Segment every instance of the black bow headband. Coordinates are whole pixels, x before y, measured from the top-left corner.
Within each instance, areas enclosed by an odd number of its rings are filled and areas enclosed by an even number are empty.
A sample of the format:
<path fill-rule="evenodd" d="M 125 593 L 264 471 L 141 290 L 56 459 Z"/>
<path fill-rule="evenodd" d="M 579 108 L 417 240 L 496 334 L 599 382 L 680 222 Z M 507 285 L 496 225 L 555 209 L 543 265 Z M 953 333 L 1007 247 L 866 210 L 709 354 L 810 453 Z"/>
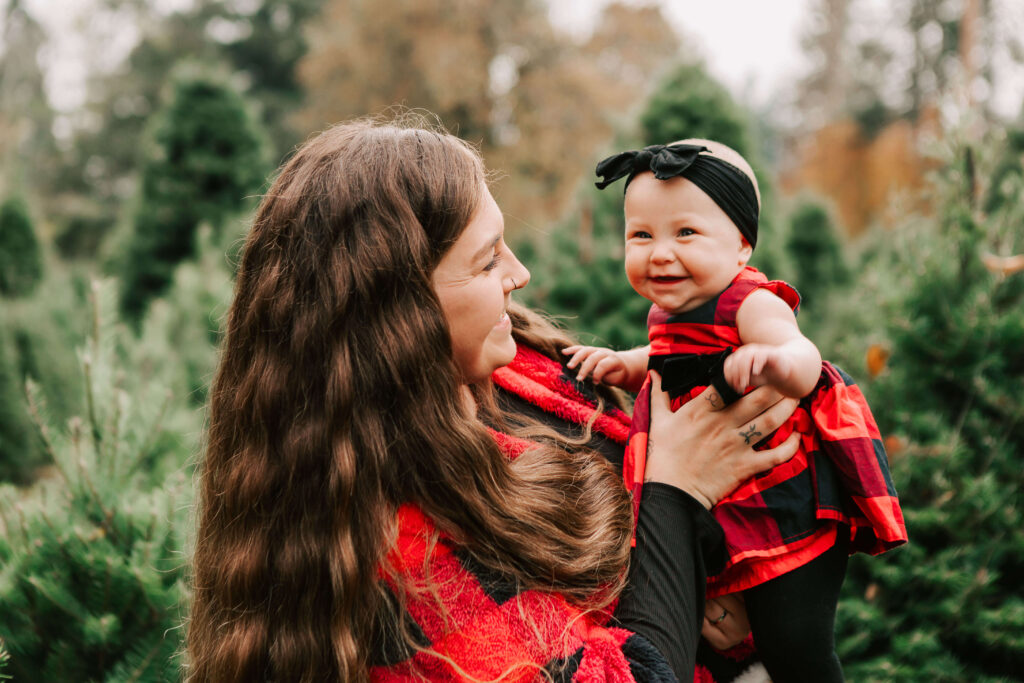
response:
<path fill-rule="evenodd" d="M 603 179 L 595 184 L 599 190 L 621 178 L 626 177 L 625 189 L 637 174 L 651 170 L 657 179 L 662 180 L 680 176 L 690 180 L 711 198 L 729 217 L 752 247 L 756 245 L 759 209 L 756 192 L 750 178 L 738 168 L 721 159 L 700 153 L 709 150 L 703 146 L 686 144 L 648 146 L 640 150 L 628 151 L 606 158 L 597 165 L 596 172 Z"/>

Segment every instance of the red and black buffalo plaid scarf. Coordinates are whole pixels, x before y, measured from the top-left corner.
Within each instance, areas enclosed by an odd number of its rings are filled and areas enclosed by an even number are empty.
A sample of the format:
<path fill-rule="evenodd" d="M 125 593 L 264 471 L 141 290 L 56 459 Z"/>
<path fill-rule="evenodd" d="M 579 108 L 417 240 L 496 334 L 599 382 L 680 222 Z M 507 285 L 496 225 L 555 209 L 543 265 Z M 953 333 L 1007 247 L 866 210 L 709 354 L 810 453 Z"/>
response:
<path fill-rule="evenodd" d="M 387 621 L 401 624 L 416 646 L 412 647 L 387 636 L 378 639 L 372 654 L 372 681 L 502 681 L 657 682 L 677 680 L 663 656 L 642 636 L 609 625 L 609 613 L 585 613 L 557 594 L 521 589 L 509 579 L 483 567 L 442 533 L 415 505 L 404 505 L 398 512 L 398 539 L 386 561 L 411 585 L 431 585 L 430 590 L 406 592 L 404 601 L 389 599 Z M 521 345 L 514 363 L 494 373 L 493 380 L 499 387 L 572 424 L 584 425 L 595 414 L 596 402 L 589 387 L 576 383 L 558 362 Z M 608 408 L 593 421 L 593 429 L 619 444 L 625 444 L 630 418 L 617 408 Z M 725 654 L 701 649 L 740 672 L 753 651 L 749 641 Z M 533 443 L 501 432 L 492 433 L 509 457 L 516 457 Z M 704 666 L 697 666 L 694 681 L 712 683 L 716 680 Z M 382 574 L 394 596 L 401 590 Z M 719 683 L 733 679 L 732 675 L 718 678 Z"/>
<path fill-rule="evenodd" d="M 764 449 L 780 445 L 794 430 L 802 434 L 799 453 L 789 461 L 749 479 L 711 510 L 724 529 L 729 560 L 723 572 L 709 579 L 709 598 L 750 588 L 805 564 L 835 545 L 836 534 L 849 528 L 852 552 L 881 553 L 907 541 L 907 533 L 878 428 L 861 391 L 845 372 L 825 361 L 818 384 L 784 425 L 762 441 Z M 767 288 L 797 310 L 800 295 L 784 281 L 770 281 L 756 269 L 748 267 L 716 298 L 691 311 L 673 315 L 653 305 L 648 320 L 652 367 L 662 367 L 663 387 L 673 399 L 673 410 L 702 392 L 709 384 L 721 384 L 721 363 L 729 352 L 741 344 L 735 321 L 740 304 L 754 289 Z M 649 377 L 637 398 L 623 466 L 624 481 L 633 494 L 634 513 L 638 512 L 645 465 L 649 420 L 650 382 Z"/>

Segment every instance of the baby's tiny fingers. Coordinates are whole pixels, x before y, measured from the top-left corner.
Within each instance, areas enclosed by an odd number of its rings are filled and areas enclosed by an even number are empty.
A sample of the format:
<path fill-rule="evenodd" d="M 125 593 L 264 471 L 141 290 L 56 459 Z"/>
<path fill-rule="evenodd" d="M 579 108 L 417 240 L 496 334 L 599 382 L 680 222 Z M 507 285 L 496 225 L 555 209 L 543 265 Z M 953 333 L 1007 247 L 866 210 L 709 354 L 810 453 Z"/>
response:
<path fill-rule="evenodd" d="M 569 347 L 574 349 L 573 354 L 566 364 L 567 368 L 573 368 L 588 357 L 593 354 L 594 350 L 590 347 L 578 346 L 576 347 Z M 563 353 L 568 351 L 567 348 Z"/>
<path fill-rule="evenodd" d="M 577 379 L 582 380 L 590 374 L 600 359 L 600 355 L 596 353 L 590 353 L 583 358 L 582 362 L 579 366 L 579 370 L 577 374 Z"/>

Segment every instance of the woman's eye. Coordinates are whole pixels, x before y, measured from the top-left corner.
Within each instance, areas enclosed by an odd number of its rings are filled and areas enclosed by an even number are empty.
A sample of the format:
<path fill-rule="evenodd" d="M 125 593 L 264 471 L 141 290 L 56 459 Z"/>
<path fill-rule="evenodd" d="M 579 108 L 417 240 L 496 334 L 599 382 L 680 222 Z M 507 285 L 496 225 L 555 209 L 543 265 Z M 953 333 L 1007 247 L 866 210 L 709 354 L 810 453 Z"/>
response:
<path fill-rule="evenodd" d="M 501 259 L 501 254 L 497 253 L 488 264 L 484 266 L 484 271 L 490 271 L 494 269 L 499 263 Z"/>

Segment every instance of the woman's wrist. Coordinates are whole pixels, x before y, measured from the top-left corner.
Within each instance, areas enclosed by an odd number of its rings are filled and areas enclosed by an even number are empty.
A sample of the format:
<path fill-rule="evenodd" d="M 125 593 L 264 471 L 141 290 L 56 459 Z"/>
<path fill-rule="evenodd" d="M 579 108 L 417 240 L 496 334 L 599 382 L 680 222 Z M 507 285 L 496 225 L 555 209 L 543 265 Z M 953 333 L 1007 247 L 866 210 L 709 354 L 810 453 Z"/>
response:
<path fill-rule="evenodd" d="M 670 483 L 662 481 L 649 480 L 645 480 L 643 487 L 642 494 L 644 496 L 651 491 L 659 491 L 665 494 L 674 496 L 678 499 L 688 501 L 692 506 L 699 505 L 708 511 L 712 506 L 705 497 Z"/>
<path fill-rule="evenodd" d="M 659 477 L 656 469 L 653 474 L 648 467 L 644 480 L 644 486 L 645 490 L 649 485 L 666 487 L 679 492 L 687 496 L 706 510 L 710 510 L 716 502 L 712 500 L 691 483 L 688 485 L 685 483 L 671 480 L 671 477 Z"/>

